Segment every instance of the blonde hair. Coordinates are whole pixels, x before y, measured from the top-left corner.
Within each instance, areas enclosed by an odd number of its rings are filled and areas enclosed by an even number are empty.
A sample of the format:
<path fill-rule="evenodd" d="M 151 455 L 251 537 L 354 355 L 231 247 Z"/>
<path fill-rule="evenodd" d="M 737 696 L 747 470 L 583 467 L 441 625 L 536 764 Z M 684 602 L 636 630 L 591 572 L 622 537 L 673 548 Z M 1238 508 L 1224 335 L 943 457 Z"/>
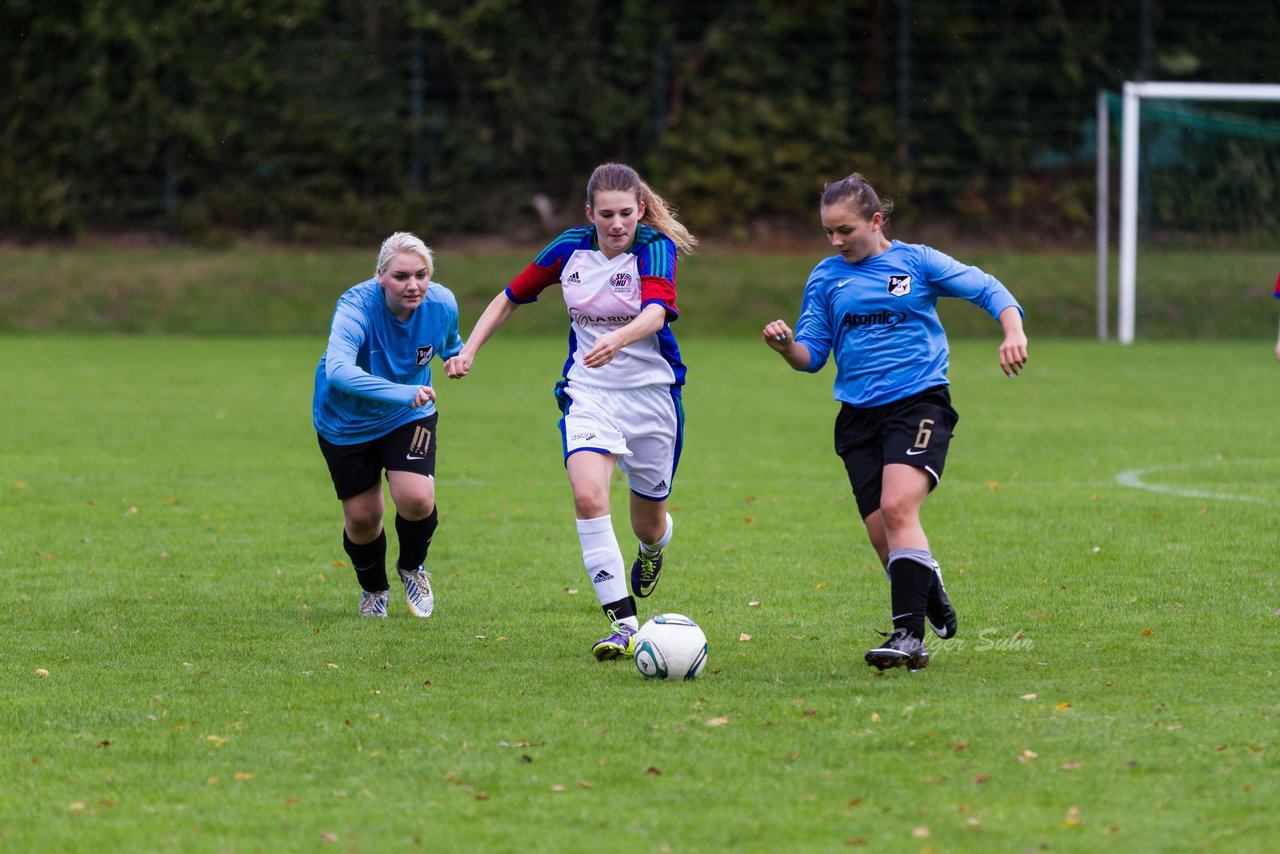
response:
<path fill-rule="evenodd" d="M 422 258 L 427 271 L 427 279 L 431 279 L 434 271 L 433 266 L 433 252 L 421 239 L 411 232 L 395 232 L 383 241 L 381 246 L 374 274 L 380 273 L 385 269 L 395 255 L 402 254 L 415 254 Z"/>
<path fill-rule="evenodd" d="M 586 199 L 588 205 L 594 208 L 594 199 L 598 192 L 620 191 L 633 193 L 637 201 L 644 204 L 645 212 L 640 221 L 669 237 L 679 250 L 685 254 L 692 254 L 698 241 L 676 217 L 675 209 L 649 187 L 632 167 L 618 163 L 605 163 L 595 168 L 587 184 Z"/>
<path fill-rule="evenodd" d="M 821 207 L 848 202 L 862 218 L 869 220 L 877 212 L 881 213 L 883 222 L 887 225 L 890 212 L 894 208 L 891 200 L 881 200 L 875 190 L 860 173 L 854 172 L 842 179 L 825 185 L 821 199 Z"/>

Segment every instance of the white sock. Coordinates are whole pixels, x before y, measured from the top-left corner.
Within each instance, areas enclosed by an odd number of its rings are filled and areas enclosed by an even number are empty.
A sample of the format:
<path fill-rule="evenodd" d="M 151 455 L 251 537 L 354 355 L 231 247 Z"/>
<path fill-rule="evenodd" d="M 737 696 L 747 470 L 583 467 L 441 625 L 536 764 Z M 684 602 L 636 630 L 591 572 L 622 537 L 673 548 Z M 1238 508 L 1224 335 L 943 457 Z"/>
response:
<path fill-rule="evenodd" d="M 583 555 L 584 566 L 602 606 L 626 598 L 628 594 L 623 561 L 619 545 L 611 523 L 611 516 L 607 515 L 595 519 L 577 520 L 577 528 Z"/>
<path fill-rule="evenodd" d="M 657 543 L 651 544 L 641 542 L 640 546 L 646 555 L 651 557 L 655 556 L 665 548 L 669 543 L 672 537 L 673 531 L 673 518 L 668 512 L 666 515 L 666 529 L 664 535 L 659 539 Z"/>

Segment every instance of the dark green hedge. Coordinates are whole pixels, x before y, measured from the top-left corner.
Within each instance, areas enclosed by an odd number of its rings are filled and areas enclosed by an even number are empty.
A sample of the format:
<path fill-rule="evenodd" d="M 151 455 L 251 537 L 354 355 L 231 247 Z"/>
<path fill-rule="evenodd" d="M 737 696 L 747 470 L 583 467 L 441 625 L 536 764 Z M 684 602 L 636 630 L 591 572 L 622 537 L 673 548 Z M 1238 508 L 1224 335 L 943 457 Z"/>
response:
<path fill-rule="evenodd" d="M 901 216 L 948 216 L 973 229 L 1065 234 L 1086 227 L 1093 214 L 1092 126 L 1095 93 L 1146 73 L 1162 78 L 1264 83 L 1276 79 L 1275 45 L 1280 43 L 1280 6 L 1268 0 L 1239 0 L 1228 15 L 1193 0 L 1149 0 L 1150 39 L 1143 39 L 1142 0 L 1057 3 L 974 0 L 853 0 L 846 2 L 571 0 L 430 0 L 206 0 L 180 4 L 118 0 L 7 0 L 0 8 L 0 229 L 41 235 L 117 226 L 169 229 L 191 235 L 268 230 L 293 240 L 339 239 L 411 225 L 425 231 L 535 236 L 580 216 L 582 184 L 595 163 L 617 158 L 637 165 L 698 232 L 762 238 L 809 220 L 821 184 L 857 168 L 900 202 Z"/>

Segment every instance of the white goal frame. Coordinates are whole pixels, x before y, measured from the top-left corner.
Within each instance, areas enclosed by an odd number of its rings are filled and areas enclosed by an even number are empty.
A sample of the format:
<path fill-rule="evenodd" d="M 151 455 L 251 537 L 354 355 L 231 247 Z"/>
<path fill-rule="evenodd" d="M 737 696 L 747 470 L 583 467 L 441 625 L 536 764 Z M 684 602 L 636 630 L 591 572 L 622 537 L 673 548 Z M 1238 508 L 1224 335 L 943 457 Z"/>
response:
<path fill-rule="evenodd" d="M 1280 84 L 1157 82 L 1125 82 L 1123 86 L 1120 188 L 1117 338 L 1121 344 L 1130 344 L 1134 341 L 1135 319 L 1139 123 L 1142 98 L 1223 101 L 1280 101 Z M 1097 235 L 1098 257 L 1097 286 L 1098 336 L 1101 341 L 1108 338 L 1108 307 L 1109 149 L 1109 113 L 1105 93 L 1100 92 L 1097 101 L 1098 149 L 1097 158 Z"/>

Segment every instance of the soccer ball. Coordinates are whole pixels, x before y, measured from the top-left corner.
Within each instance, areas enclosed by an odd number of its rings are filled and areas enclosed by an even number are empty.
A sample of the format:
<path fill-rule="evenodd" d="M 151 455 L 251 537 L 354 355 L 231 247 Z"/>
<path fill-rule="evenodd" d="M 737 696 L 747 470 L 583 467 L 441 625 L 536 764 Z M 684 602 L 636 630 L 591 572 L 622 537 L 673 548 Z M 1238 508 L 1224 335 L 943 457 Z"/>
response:
<path fill-rule="evenodd" d="M 634 660 L 637 667 L 644 676 L 657 679 L 687 680 L 694 679 L 701 671 L 707 662 L 707 639 L 700 627 L 690 618 L 681 614 L 670 613 L 658 615 L 646 622 L 639 630 L 634 639 Z"/>

